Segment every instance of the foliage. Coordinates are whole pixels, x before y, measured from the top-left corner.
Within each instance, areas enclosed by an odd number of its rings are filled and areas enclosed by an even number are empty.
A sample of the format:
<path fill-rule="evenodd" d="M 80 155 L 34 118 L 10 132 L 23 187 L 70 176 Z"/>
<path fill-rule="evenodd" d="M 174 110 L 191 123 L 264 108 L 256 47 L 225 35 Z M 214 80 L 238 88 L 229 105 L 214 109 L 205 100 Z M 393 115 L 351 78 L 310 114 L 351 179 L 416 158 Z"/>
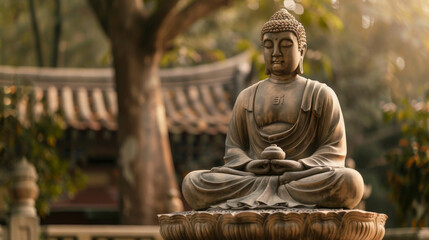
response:
<path fill-rule="evenodd" d="M 110 56 L 109 43 L 98 26 L 85 0 L 75 0 L 73 1 L 61 1 L 61 35 L 59 40 L 57 66 L 60 67 L 103 67 L 110 66 L 112 61 Z M 32 22 L 30 16 L 29 1 L 0 0 L 0 65 L 23 66 L 37 66 L 36 55 L 36 50 L 33 38 L 34 38 L 31 27 Z M 35 10 L 39 28 L 44 67 L 51 62 L 54 54 L 55 36 L 55 29 L 57 20 L 55 14 L 57 0 L 34 0 Z"/>
<path fill-rule="evenodd" d="M 398 213 L 404 226 L 407 222 L 408 218 L 412 217 L 412 227 L 423 227 L 429 214 L 429 115 L 429 94 L 424 102 L 420 102 L 414 101 L 410 103 L 405 99 L 397 109 L 390 103 L 391 107 L 385 113 L 385 119 L 389 121 L 394 121 L 401 124 L 402 132 L 402 136 L 397 146 L 389 152 L 386 157 L 390 166 L 390 170 L 387 175 L 391 188 L 391 196 L 398 206 Z"/>
<path fill-rule="evenodd" d="M 397 103 L 403 98 L 422 94 L 424 90 L 429 89 L 427 78 L 427 63 L 429 59 L 429 1 L 389 0 L 312 0 L 300 1 L 295 3 L 303 8 L 303 12 L 293 14 L 304 24 L 307 33 L 308 49 L 304 63 L 304 76 L 324 82 L 333 88 L 338 96 L 342 107 L 347 129 L 349 156 L 355 159 L 358 169 L 365 169 L 364 173 L 370 172 L 374 167 L 386 164 L 381 160 L 384 151 L 390 146 L 379 143 L 389 138 L 392 143 L 395 133 L 399 132 L 391 122 L 387 124 L 383 121 L 379 106 L 380 101 L 390 101 Z M 195 23 L 186 33 L 175 38 L 173 45 L 164 56 L 160 66 L 165 67 L 186 66 L 222 60 L 245 50 L 250 50 L 253 54 L 253 61 L 258 73 L 257 79 L 265 79 L 263 57 L 260 50 L 259 34 L 262 24 L 277 10 L 283 5 L 283 0 L 235 0 L 233 5 Z M 107 39 L 101 33 L 87 7 L 84 0 L 63 1 L 63 28 L 59 52 L 59 65 L 66 67 L 108 67 L 112 62 Z M 26 1 L 2 0 L 0 6 L 0 65 L 37 65 L 29 21 L 28 6 Z M 53 0 L 35 0 L 45 56 L 50 49 L 53 26 Z M 386 203 L 388 199 L 383 198 L 373 201 L 381 204 L 376 210 L 381 211 L 389 208 Z M 145 5 L 155 7 L 156 0 L 144 0 Z M 374 178 L 364 179 L 376 179 L 384 174 L 375 174 Z"/>
<path fill-rule="evenodd" d="M 260 31 L 262 26 L 270 17 L 273 13 L 283 7 L 283 1 L 277 0 L 258 1 L 254 0 L 249 0 L 245 1 L 234 1 L 234 5 L 228 8 L 223 9 L 212 15 L 196 23 L 185 33 L 175 39 L 173 48 L 165 54 L 160 66 L 164 67 L 187 66 L 207 62 L 220 61 L 245 50 L 249 50 L 255 54 L 254 63 L 262 66 L 258 69 L 263 75 L 263 56 L 260 50 Z M 342 22 L 332 10 L 331 4 L 330 0 L 310 0 L 297 4 L 306 10 L 300 15 L 295 15 L 306 27 L 311 26 L 322 28 L 326 31 L 334 30 L 342 28 Z"/>
<path fill-rule="evenodd" d="M 0 163 L 3 171 L 10 173 L 13 168 L 15 163 L 23 157 L 26 157 L 28 161 L 35 165 L 39 177 L 38 184 L 40 193 L 36 203 L 36 207 L 40 215 L 44 216 L 49 213 L 49 203 L 56 200 L 61 194 L 74 194 L 85 185 L 86 178 L 78 167 L 66 159 L 62 158 L 58 152 L 64 132 L 63 128 L 64 124 L 62 119 L 59 114 L 50 115 L 44 114 L 38 116 L 33 112 L 33 108 L 29 108 L 25 109 L 25 103 L 29 103 L 28 106 L 37 106 L 32 102 L 35 98 L 31 87 L 18 87 L 13 86 L 0 88 L 0 95 L 4 101 L 0 102 Z M 6 185 L 10 184 L 5 176 L 5 181 L 0 181 L 0 185 Z"/>
<path fill-rule="evenodd" d="M 406 97 L 418 95 L 429 88 L 427 77 L 427 63 L 429 59 L 429 5 L 427 1 L 389 0 L 366 1 L 358 0 L 339 0 L 319 1 L 294 1 L 302 6 L 304 10 L 303 14 L 291 13 L 303 23 L 306 30 L 308 48 L 304 62 L 304 76 L 326 83 L 334 89 L 340 101 L 346 124 L 348 155 L 356 161 L 358 170 L 366 176 L 365 181 L 373 186 L 384 187 L 386 166 L 383 157 L 387 149 L 391 148 L 400 132 L 394 124 L 383 122 L 380 106 L 380 101 L 391 101 L 396 103 Z M 175 62 L 163 63 L 164 68 L 179 65 L 189 65 L 216 60 L 208 53 L 214 49 L 222 51 L 226 57 L 233 55 L 240 51 L 249 50 L 253 52 L 253 62 L 258 74 L 257 79 L 263 79 L 267 77 L 264 73 L 264 63 L 260 48 L 259 35 L 262 24 L 277 10 L 282 7 L 283 1 L 276 0 L 260 1 L 238 1 L 230 8 L 222 10 L 212 16 L 197 23 L 185 34 L 177 38 L 171 55 L 176 57 Z M 386 189 L 375 189 L 367 205 L 368 210 L 388 213 L 390 217 L 389 226 L 395 226 L 393 207 L 388 195 L 379 194 L 390 191 Z"/>
<path fill-rule="evenodd" d="M 299 14 L 291 12 L 303 23 L 306 30 L 308 49 L 304 63 L 304 76 L 326 83 L 334 89 L 340 100 L 347 126 L 349 154 L 354 155 L 361 145 L 368 144 L 367 139 L 380 139 L 380 131 L 385 128 L 378 106 L 381 100 L 397 101 L 405 96 L 415 94 L 420 90 L 415 86 L 429 87 L 425 81 L 426 68 L 424 64 L 429 60 L 429 50 L 426 46 L 429 41 L 429 18 L 425 12 L 429 7 L 421 1 L 408 1 L 402 0 L 393 2 L 387 0 L 373 1 L 351 0 L 347 1 L 331 0 L 309 0 L 305 1 L 296 1 L 296 5 L 301 5 L 304 11 Z M 220 61 L 241 51 L 250 50 L 253 54 L 253 62 L 258 74 L 257 80 L 268 77 L 264 74 L 264 64 L 262 52 L 260 48 L 260 30 L 264 22 L 277 10 L 283 6 L 283 1 L 277 0 L 259 1 L 247 0 L 245 1 L 235 1 L 234 5 L 196 23 L 184 34 L 175 39 L 173 49 L 165 54 L 160 66 L 169 67 L 193 65 L 213 61 Z M 358 160 L 358 165 L 363 166 L 370 164 L 371 159 Z"/>

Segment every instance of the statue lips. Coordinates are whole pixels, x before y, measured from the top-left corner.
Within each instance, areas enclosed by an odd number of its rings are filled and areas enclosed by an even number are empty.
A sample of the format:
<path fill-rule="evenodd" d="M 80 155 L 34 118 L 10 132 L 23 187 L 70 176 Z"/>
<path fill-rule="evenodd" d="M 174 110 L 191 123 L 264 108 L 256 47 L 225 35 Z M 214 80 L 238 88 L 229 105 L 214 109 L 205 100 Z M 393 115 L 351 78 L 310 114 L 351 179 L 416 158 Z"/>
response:
<path fill-rule="evenodd" d="M 274 71 L 280 71 L 284 68 L 283 65 L 284 61 L 281 59 L 279 59 L 273 58 L 272 63 L 272 67 Z"/>
<path fill-rule="evenodd" d="M 280 73 L 282 72 L 284 68 L 282 64 L 280 63 L 274 63 L 272 67 L 273 74 L 274 73 L 279 74 L 280 71 Z"/>
<path fill-rule="evenodd" d="M 298 206 L 336 208 L 354 208 L 363 196 L 363 178 L 357 171 L 343 167 L 346 154 L 346 147 L 344 122 L 337 96 L 327 85 L 297 75 L 302 73 L 300 68 L 306 47 L 305 31 L 302 25 L 284 9 L 274 13 L 272 18 L 265 24 L 261 32 L 261 39 L 264 49 L 265 71 L 270 78 L 248 87 L 239 94 L 234 105 L 225 143 L 226 147 L 223 167 L 190 172 L 185 178 L 182 185 L 183 195 L 193 209 L 217 208 L 230 209 L 277 207 L 293 207 Z M 275 128 L 269 133 L 261 132 L 261 127 L 281 122 L 295 122 L 293 131 L 285 131 Z M 276 104 L 275 97 L 287 95 L 291 97 L 288 106 Z M 267 117 L 269 113 L 278 114 L 279 118 L 273 118 L 259 126 L 257 119 Z M 296 115 L 296 121 L 286 118 L 290 114 Z M 278 145 L 268 146 L 274 141 Z M 260 111 L 255 109 L 261 107 Z"/>
<path fill-rule="evenodd" d="M 272 62 L 272 64 L 280 64 L 284 62 L 282 59 L 273 59 Z"/>

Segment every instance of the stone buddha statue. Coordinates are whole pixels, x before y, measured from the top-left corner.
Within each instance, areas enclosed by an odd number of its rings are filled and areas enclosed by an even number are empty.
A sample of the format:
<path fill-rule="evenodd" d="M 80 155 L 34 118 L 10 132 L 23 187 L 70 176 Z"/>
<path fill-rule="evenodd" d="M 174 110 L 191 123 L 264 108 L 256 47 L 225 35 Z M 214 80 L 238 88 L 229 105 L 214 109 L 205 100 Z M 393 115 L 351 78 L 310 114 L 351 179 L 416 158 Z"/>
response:
<path fill-rule="evenodd" d="M 183 195 L 190 206 L 196 210 L 209 209 L 249 209 L 297 207 L 346 208 L 350 209 L 356 206 L 362 198 L 364 188 L 363 179 L 357 171 L 345 167 L 346 147 L 346 139 L 344 122 L 339 102 L 333 90 L 326 85 L 300 76 L 303 72 L 303 60 L 306 49 L 306 36 L 304 28 L 286 9 L 281 9 L 262 27 L 261 40 L 264 52 L 266 74 L 270 77 L 243 90 L 239 95 L 234 106 L 226 139 L 225 164 L 211 169 L 191 172 L 185 178 L 182 185 Z"/>

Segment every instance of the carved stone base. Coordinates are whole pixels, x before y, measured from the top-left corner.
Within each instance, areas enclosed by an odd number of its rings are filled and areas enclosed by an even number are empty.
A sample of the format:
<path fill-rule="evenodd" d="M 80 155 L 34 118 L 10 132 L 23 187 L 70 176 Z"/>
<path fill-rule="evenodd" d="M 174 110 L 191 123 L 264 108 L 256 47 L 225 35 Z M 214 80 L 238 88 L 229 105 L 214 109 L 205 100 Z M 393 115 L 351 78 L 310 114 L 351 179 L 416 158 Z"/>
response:
<path fill-rule="evenodd" d="M 286 209 L 264 210 L 230 210 L 208 211 L 196 211 L 167 214 L 159 214 L 160 228 L 161 234 L 165 240 L 188 239 L 242 239 L 244 240 L 255 239 L 344 239 L 375 240 L 382 239 L 385 233 L 384 227 L 387 215 L 357 210 L 315 209 L 306 209 L 288 208 Z"/>

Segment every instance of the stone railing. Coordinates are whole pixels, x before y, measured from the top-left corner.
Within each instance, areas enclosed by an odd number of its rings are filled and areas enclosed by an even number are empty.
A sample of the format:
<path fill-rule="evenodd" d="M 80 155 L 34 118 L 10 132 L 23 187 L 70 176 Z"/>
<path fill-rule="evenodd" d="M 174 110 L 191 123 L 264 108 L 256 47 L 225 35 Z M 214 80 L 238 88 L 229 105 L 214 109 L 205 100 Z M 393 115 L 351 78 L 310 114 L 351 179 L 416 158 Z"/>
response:
<path fill-rule="evenodd" d="M 159 226 L 116 225 L 53 225 L 39 226 L 39 221 L 34 206 L 34 202 L 38 194 L 38 188 L 36 182 L 37 178 L 37 174 L 33 165 L 23 158 L 22 160 L 18 161 L 14 171 L 9 175 L 12 178 L 11 195 L 13 202 L 10 213 L 7 219 L 8 226 L 0 226 L 0 240 L 38 240 L 40 235 L 40 239 L 53 240 L 121 240 L 125 239 L 130 240 L 155 240 L 162 239 Z M 429 239 L 429 228 L 424 228 L 420 230 L 406 228 L 388 229 L 386 231 L 384 239 L 387 240 Z"/>
<path fill-rule="evenodd" d="M 24 158 L 18 162 L 10 175 L 12 181 L 12 185 L 10 190 L 12 202 L 11 208 L 7 218 L 7 226 L 0 226 L 0 240 L 37 240 L 41 239 L 52 240 L 143 240 L 158 240 L 162 239 L 159 230 L 159 226 L 120 225 L 50 225 L 40 226 L 39 221 L 34 204 L 38 194 L 38 187 L 36 183 L 38 177 L 34 166 Z"/>
<path fill-rule="evenodd" d="M 40 226 L 40 238 L 31 238 L 31 236 L 20 236 L 20 238 L 14 238 L 8 237 L 8 227 L 0 225 L 0 240 L 37 240 L 41 239 L 46 240 L 125 240 L 162 240 L 162 236 L 160 235 L 159 226 L 147 226 L 125 225 L 50 225 Z"/>
<path fill-rule="evenodd" d="M 386 231 L 385 235 L 384 240 L 429 240 L 429 228 L 423 228 L 419 230 L 418 229 L 408 228 L 387 228 Z"/>
<path fill-rule="evenodd" d="M 159 226 L 148 226 L 126 225 L 78 225 L 48 225 L 46 226 L 41 226 L 41 231 L 42 239 L 55 240 L 124 240 L 122 239 L 131 240 L 161 240 L 162 238 L 159 231 Z"/>

